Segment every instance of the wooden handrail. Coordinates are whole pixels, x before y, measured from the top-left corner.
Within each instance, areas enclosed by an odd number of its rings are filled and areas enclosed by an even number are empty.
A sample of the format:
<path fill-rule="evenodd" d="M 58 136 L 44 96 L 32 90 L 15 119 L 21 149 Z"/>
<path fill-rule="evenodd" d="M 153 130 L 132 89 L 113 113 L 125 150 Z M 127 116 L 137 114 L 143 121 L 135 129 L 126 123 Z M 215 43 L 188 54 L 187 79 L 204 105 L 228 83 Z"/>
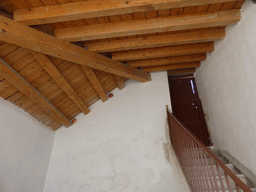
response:
<path fill-rule="evenodd" d="M 249 187 L 244 184 L 223 162 L 221 162 L 219 158 L 214 155 L 197 137 L 194 136 L 192 132 L 187 129 L 182 123 L 178 121 L 176 117 L 172 114 L 168 108 L 167 107 L 167 112 L 180 126 L 199 146 L 203 148 L 206 153 L 213 159 L 234 182 L 244 191 L 247 192 L 252 192 L 249 188 Z"/>

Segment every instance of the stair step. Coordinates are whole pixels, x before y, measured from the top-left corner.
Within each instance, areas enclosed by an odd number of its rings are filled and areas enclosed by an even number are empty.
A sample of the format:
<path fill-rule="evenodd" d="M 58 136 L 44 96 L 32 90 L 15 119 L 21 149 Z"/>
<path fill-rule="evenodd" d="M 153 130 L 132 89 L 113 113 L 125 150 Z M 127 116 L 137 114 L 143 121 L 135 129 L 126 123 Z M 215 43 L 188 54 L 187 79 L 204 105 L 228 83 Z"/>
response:
<path fill-rule="evenodd" d="M 204 165 L 205 163 L 205 159 L 195 159 L 192 161 L 196 164 L 201 164 L 203 160 Z M 226 158 L 222 157 L 218 157 L 218 158 L 221 162 L 225 164 L 229 164 L 228 160 Z M 210 160 L 208 158 L 207 160 L 208 164 L 210 164 Z M 212 158 L 212 163 L 216 164 L 215 163 L 215 162 Z"/>
<path fill-rule="evenodd" d="M 253 192 L 256 192 L 256 188 L 251 188 L 249 189 Z M 233 189 L 232 192 L 237 192 L 237 190 L 235 189 Z M 225 190 L 225 192 L 229 192 L 229 190 Z M 216 192 L 218 191 L 213 191 Z"/>
<path fill-rule="evenodd" d="M 243 174 L 240 174 L 236 176 L 249 187 L 250 187 L 248 181 L 244 175 Z M 227 191 L 228 187 L 225 179 L 225 176 L 223 176 L 221 177 L 224 185 L 224 187 Z M 232 190 L 235 190 L 236 188 L 234 181 L 232 179 L 228 179 L 230 180 Z M 217 182 L 219 189 L 221 188 L 221 183 L 218 176 L 217 178 L 216 176 Z M 211 179 L 213 183 L 215 181 L 213 181 L 213 176 Z M 209 184 L 210 186 L 210 180 L 208 180 Z M 216 185 L 214 183 L 212 184 Z"/>
<path fill-rule="evenodd" d="M 249 187 L 254 192 L 256 192 L 256 188 L 252 188 L 248 182 L 248 181 L 244 175 L 243 174 L 240 174 L 236 176 Z M 222 178 L 223 183 L 225 191 L 229 191 L 228 188 L 226 181 L 225 176 L 220 177 Z M 234 181 L 231 179 L 229 179 L 231 184 L 231 187 L 232 191 L 237 191 L 236 188 Z M 218 189 L 222 191 L 221 188 L 221 183 L 218 176 L 217 178 L 216 176 L 217 181 Z M 213 189 L 216 190 L 215 182 L 214 181 L 212 176 L 211 179 L 213 185 Z M 211 178 L 207 177 L 208 183 L 211 190 L 209 191 L 212 191 L 210 179 Z M 205 182 L 204 187 L 206 184 Z"/>
<path fill-rule="evenodd" d="M 242 174 L 232 165 L 234 164 L 224 164 L 235 174 Z M 217 169 L 215 164 L 214 166 L 213 164 L 213 168 L 214 170 L 216 175 L 218 175 Z M 224 172 L 220 166 L 220 170 L 219 168 L 220 171 L 220 173 L 223 177 L 224 173 Z M 212 169 L 210 165 L 208 167 L 211 172 L 212 172 Z M 207 166 L 204 167 L 207 172 Z"/>

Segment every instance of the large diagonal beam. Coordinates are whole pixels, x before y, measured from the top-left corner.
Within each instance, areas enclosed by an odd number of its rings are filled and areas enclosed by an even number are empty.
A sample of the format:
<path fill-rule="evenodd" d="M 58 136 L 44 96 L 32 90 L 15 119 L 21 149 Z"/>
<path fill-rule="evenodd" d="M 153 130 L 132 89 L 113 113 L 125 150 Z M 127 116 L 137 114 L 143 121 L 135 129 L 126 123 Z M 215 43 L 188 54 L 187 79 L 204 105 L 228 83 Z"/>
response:
<path fill-rule="evenodd" d="M 184 44 L 197 43 L 213 41 L 222 39 L 225 35 L 225 29 L 219 29 L 215 30 L 211 30 L 191 32 L 170 34 L 159 36 L 152 36 L 140 38 L 132 38 L 120 40 L 107 41 L 91 43 L 85 43 L 84 46 L 85 47 L 90 51 L 97 52 L 111 52 L 128 50 L 135 49 L 153 48 L 167 46 L 177 45 Z"/>
<path fill-rule="evenodd" d="M 59 29 L 55 30 L 55 36 L 59 38 L 70 42 L 97 39 L 125 36 L 144 34 L 160 32 L 172 31 L 193 29 L 210 27 L 231 25 L 237 23 L 241 18 L 241 14 L 239 10 L 224 10 L 218 12 L 210 13 L 212 12 L 202 13 L 188 14 L 173 16 L 165 17 L 161 17 L 145 20 L 147 19 L 123 21 L 112 23 L 106 23 L 102 24 L 90 25 L 68 28 Z"/>
<path fill-rule="evenodd" d="M 36 25 L 50 23 L 68 21 L 89 18 L 101 17 L 114 15 L 118 15 L 130 13 L 156 10 L 167 9 L 182 7 L 203 5 L 210 4 L 228 2 L 235 0 L 198 0 L 194 1 L 190 0 L 145 0 L 96 0 L 94 1 L 87 1 L 56 5 L 41 7 L 27 9 L 15 10 L 14 15 L 15 20 L 23 23 L 27 25 Z"/>
<path fill-rule="evenodd" d="M 91 52 L 73 44 L 71 44 L 57 38 L 36 30 L 17 22 L 4 17 L 0 15 L 0 40 L 13 44 L 39 52 L 56 57 L 79 64 L 85 66 L 93 68 L 110 73 L 143 82 L 149 81 L 151 79 L 150 74 L 141 71 L 137 69 L 123 64 L 98 54 Z"/>
<path fill-rule="evenodd" d="M 54 65 L 49 58 L 45 55 L 44 54 L 33 51 L 30 51 L 30 52 L 38 62 L 56 82 L 60 87 L 68 96 L 77 106 L 84 114 L 88 114 L 90 111 L 85 104 L 77 94 L 71 86 L 59 71 Z"/>
<path fill-rule="evenodd" d="M 55 107 L 42 95 L 32 86 L 22 77 L 13 69 L 2 59 L 0 57 L 0 75 L 3 77 L 15 87 L 23 93 L 29 98 L 40 106 L 42 109 L 59 122 L 67 127 L 68 127 L 72 124 L 70 120 L 65 116 Z"/>

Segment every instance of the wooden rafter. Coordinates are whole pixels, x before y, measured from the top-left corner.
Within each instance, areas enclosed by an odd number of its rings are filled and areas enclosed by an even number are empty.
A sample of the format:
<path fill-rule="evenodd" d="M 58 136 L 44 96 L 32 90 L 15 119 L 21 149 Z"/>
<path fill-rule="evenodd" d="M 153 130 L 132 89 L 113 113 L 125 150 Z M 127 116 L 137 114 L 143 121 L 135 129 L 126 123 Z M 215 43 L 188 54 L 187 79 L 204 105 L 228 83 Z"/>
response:
<path fill-rule="evenodd" d="M 214 45 L 213 41 L 208 43 L 191 44 L 185 45 L 180 45 L 168 47 L 155 48 L 136 50 L 126 51 L 120 52 L 116 52 L 112 54 L 112 58 L 115 60 L 122 61 L 136 60 L 143 59 L 155 58 L 166 57 L 174 56 L 187 55 L 201 53 L 210 52 L 214 51 Z"/>
<path fill-rule="evenodd" d="M 222 39 L 225 35 L 225 30 L 223 29 L 218 29 L 216 30 L 210 30 L 202 31 L 190 32 L 171 34 L 159 36 L 153 36 L 141 38 L 135 38 L 129 39 L 108 41 L 91 43 L 85 43 L 84 46 L 85 47 L 90 51 L 99 52 L 111 52 L 129 50 L 134 49 L 153 48 L 167 46 L 184 44 L 197 43 L 213 41 Z"/>
<path fill-rule="evenodd" d="M 162 71 L 173 70 L 184 69 L 195 68 L 200 66 L 200 62 L 192 62 L 188 63 L 184 63 L 174 64 L 159 66 L 146 67 L 142 68 L 144 71 L 151 72 Z"/>
<path fill-rule="evenodd" d="M 82 66 L 82 68 L 85 73 L 87 77 L 91 83 L 95 90 L 98 94 L 101 100 L 104 102 L 107 100 L 108 100 L 108 98 L 105 92 L 96 76 L 92 69 L 84 66 Z"/>
<path fill-rule="evenodd" d="M 54 65 L 49 58 L 45 55 L 44 54 L 33 51 L 30 51 L 30 52 L 34 57 L 42 66 L 47 72 L 56 82 L 60 87 L 69 97 L 77 106 L 84 114 L 88 114 L 90 111 L 87 107 L 86 105 L 81 99 L 70 85 L 59 71 Z"/>
<path fill-rule="evenodd" d="M 23 47 L 39 52 L 56 57 L 82 65 L 100 70 L 117 75 L 143 82 L 147 82 L 151 79 L 150 74 L 141 71 L 137 69 L 123 64 L 98 54 L 91 52 L 80 47 L 63 41 L 57 38 L 36 30 L 17 22 L 11 20 L 0 15 L 0 40 Z"/>
<path fill-rule="evenodd" d="M 211 13 L 212 12 L 202 13 L 188 14 L 173 16 L 165 17 L 161 17 L 145 20 L 147 19 L 136 20 L 124 21 L 113 23 L 108 23 L 93 25 L 82 26 L 70 28 L 56 29 L 55 32 L 55 36 L 59 38 L 70 42 L 97 39 L 125 36 L 143 34 L 160 32 L 192 29 L 218 26 L 222 26 L 231 25 L 237 23 L 241 18 L 241 14 L 239 10 L 222 10 L 222 11 Z"/>
<path fill-rule="evenodd" d="M 23 23 L 29 25 L 37 25 L 41 24 L 52 23 L 75 20 L 90 18 L 117 15 L 132 13 L 136 12 L 140 12 L 165 9 L 177 8 L 182 7 L 203 5 L 210 4 L 227 2 L 231 2 L 233 0 L 199 0 L 195 1 L 181 0 L 149 0 L 145 1 L 141 0 L 132 1 L 126 0 L 110 0 L 108 1 L 97 0 L 91 1 L 78 2 L 56 5 L 47 6 L 28 9 L 15 10 L 14 15 L 15 20 Z"/>
<path fill-rule="evenodd" d="M 67 127 L 71 126 L 72 124 L 70 120 L 64 115 L 55 107 L 45 98 L 32 86 L 21 76 L 7 64 L 4 60 L 0 58 L 0 75 L 3 77 L 15 87 L 23 93 L 29 98 L 36 103 L 46 112 L 54 118 L 59 122 Z"/>
<path fill-rule="evenodd" d="M 191 74 L 195 73 L 195 70 L 197 69 L 193 68 L 191 69 L 184 69 L 174 70 L 170 70 L 168 71 L 168 75 L 172 76 L 172 75 L 187 74 Z"/>
<path fill-rule="evenodd" d="M 122 90 L 125 86 L 123 78 L 119 76 L 115 75 L 114 74 L 114 78 L 116 82 L 119 89 Z"/>
<path fill-rule="evenodd" d="M 148 59 L 142 60 L 130 61 L 127 63 L 131 66 L 136 67 L 148 67 L 153 66 L 166 65 L 170 64 L 181 63 L 197 61 L 201 61 L 206 59 L 206 53 L 203 53 L 199 54 L 189 55 L 185 55 L 170 57 L 160 58 Z"/>

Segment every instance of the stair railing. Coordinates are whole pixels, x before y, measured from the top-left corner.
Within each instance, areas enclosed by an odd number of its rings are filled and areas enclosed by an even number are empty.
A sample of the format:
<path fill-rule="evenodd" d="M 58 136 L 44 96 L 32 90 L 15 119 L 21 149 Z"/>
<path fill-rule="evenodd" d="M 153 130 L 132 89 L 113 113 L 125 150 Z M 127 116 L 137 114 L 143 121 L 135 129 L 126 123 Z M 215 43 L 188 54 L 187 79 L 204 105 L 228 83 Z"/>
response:
<path fill-rule="evenodd" d="M 178 121 L 167 108 L 168 123 L 169 125 L 170 137 L 172 145 L 180 163 L 181 167 L 190 186 L 192 192 L 227 192 L 225 191 L 233 192 L 233 189 L 238 192 L 253 192 L 223 163 L 197 138 Z"/>

